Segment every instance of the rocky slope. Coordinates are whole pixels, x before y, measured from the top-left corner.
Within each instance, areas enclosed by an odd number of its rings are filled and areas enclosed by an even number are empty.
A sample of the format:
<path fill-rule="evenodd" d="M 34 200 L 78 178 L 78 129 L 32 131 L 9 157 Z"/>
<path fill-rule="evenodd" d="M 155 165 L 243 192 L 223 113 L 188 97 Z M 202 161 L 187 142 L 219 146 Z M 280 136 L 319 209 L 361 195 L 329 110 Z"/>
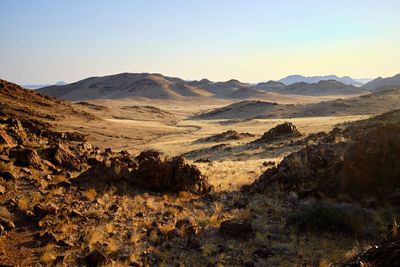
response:
<path fill-rule="evenodd" d="M 394 87 L 392 86 L 399 87 L 400 87 L 400 74 L 394 75 L 396 76 L 385 78 L 379 77 L 363 85 L 362 88 L 372 91 L 382 90 L 381 89 L 381 88 Z"/>

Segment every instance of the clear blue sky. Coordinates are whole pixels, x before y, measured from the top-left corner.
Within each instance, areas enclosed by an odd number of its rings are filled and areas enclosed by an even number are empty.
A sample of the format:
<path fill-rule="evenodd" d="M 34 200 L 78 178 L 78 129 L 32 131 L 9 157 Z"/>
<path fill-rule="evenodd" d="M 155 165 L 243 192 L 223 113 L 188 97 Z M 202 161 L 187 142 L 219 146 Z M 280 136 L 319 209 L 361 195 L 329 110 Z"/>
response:
<path fill-rule="evenodd" d="M 61 80 L 72 82 L 88 77 L 126 72 L 155 72 L 187 79 L 200 79 L 204 77 L 214 80 L 226 80 L 234 78 L 247 82 L 278 79 L 291 74 L 314 75 L 337 74 L 360 78 L 364 77 L 391 76 L 400 72 L 400 0 L 371 1 L 367 0 L 328 1 L 306 0 L 257 1 L 229 0 L 159 0 L 155 1 L 83 0 L 0 0 L 0 77 L 20 84 L 51 83 Z"/>

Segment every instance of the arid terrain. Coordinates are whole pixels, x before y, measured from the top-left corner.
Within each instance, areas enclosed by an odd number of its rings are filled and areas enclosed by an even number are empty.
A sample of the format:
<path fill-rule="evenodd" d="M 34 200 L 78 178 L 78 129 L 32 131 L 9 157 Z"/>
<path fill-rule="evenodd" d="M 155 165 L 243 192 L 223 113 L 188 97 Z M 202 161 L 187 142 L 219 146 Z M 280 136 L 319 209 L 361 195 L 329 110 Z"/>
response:
<path fill-rule="evenodd" d="M 400 84 L 393 84 L 394 78 L 387 82 L 373 81 L 366 87 L 357 87 L 332 80 L 309 84 L 297 83 L 290 85 L 267 83 L 254 86 L 232 80 L 225 82 L 189 81 L 152 74 L 121 74 L 90 78 L 67 85 L 45 87 L 36 92 L 0 79 L 0 266 L 400 266 L 400 244 L 398 231 L 400 186 Z"/>

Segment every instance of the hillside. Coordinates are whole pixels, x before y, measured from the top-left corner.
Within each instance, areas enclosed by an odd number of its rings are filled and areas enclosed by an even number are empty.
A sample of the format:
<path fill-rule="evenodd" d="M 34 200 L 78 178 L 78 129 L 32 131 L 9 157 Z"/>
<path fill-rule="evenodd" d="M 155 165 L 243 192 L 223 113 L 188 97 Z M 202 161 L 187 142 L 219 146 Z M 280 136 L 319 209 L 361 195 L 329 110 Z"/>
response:
<path fill-rule="evenodd" d="M 295 83 L 301 82 L 310 83 L 316 83 L 322 80 L 335 80 L 343 83 L 349 85 L 353 85 L 358 86 L 362 85 L 362 83 L 355 80 L 349 77 L 350 76 L 339 77 L 335 75 L 317 76 L 313 76 L 307 77 L 300 75 L 291 75 L 286 77 L 279 80 L 278 82 L 285 83 L 283 84 L 289 85 Z"/>
<path fill-rule="evenodd" d="M 286 104 L 286 105 L 262 101 L 244 101 L 236 103 L 205 113 L 193 117 L 193 119 L 237 119 L 266 118 L 283 118 L 304 117 L 327 116 L 365 115 L 368 114 L 377 114 L 400 108 L 400 87 L 388 89 L 374 93 L 346 99 L 339 99 L 317 103 L 293 105 L 294 104 Z"/>
<path fill-rule="evenodd" d="M 178 78 L 166 77 L 159 74 L 137 73 L 123 73 L 119 74 L 101 77 L 92 77 L 77 82 L 62 86 L 51 86 L 39 89 L 39 91 L 56 97 L 71 101 L 95 99 L 118 99 L 134 97 L 143 97 L 153 99 L 177 99 L 187 97 L 198 97 L 211 96 L 212 94 L 200 88 L 193 86 Z"/>
<path fill-rule="evenodd" d="M 358 94 L 362 94 L 367 93 L 367 91 L 354 86 L 345 84 L 341 82 L 334 80 L 322 80 L 316 83 L 312 83 L 300 82 L 292 84 L 282 88 L 277 91 L 282 94 L 287 94 L 310 95 L 319 96 L 328 95 L 337 95 Z"/>
<path fill-rule="evenodd" d="M 372 91 L 376 91 L 380 89 L 381 87 L 394 86 L 400 86 L 400 74 L 394 75 L 396 76 L 386 78 L 378 77 L 378 78 L 367 83 L 362 86 L 362 88 Z"/>
<path fill-rule="evenodd" d="M 65 119 L 67 117 L 79 117 L 80 119 L 87 120 L 99 119 L 99 118 L 74 105 L 71 103 L 52 97 L 36 91 L 25 89 L 16 84 L 0 79 L 0 114 L 4 116 L 10 116 L 16 118 L 22 118 L 43 119 L 49 121 L 53 121 Z"/>
<path fill-rule="evenodd" d="M 257 89 L 270 92 L 279 92 L 279 90 L 280 90 L 286 87 L 287 86 L 283 83 L 274 81 L 269 81 L 267 82 L 263 82 L 256 84 L 258 85 L 253 86 Z"/>

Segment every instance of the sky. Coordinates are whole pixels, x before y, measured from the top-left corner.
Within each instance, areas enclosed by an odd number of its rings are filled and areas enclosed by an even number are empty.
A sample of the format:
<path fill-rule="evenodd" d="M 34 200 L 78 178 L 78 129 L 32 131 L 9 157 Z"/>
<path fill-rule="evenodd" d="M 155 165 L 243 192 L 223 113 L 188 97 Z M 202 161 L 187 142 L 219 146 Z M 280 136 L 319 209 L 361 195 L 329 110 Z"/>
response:
<path fill-rule="evenodd" d="M 190 80 L 206 78 L 216 81 L 222 81 L 234 78 L 244 82 L 255 82 L 280 79 L 288 75 L 298 74 L 307 76 L 335 74 L 339 76 L 347 75 L 356 78 L 388 77 L 400 73 L 400 0 L 335 0 L 302 0 L 259 1 L 253 0 L 107 0 L 0 0 L 0 78 L 20 84 L 42 84 L 60 81 L 72 82 L 93 76 L 101 76 L 125 72 L 143 72 L 158 73 Z"/>

